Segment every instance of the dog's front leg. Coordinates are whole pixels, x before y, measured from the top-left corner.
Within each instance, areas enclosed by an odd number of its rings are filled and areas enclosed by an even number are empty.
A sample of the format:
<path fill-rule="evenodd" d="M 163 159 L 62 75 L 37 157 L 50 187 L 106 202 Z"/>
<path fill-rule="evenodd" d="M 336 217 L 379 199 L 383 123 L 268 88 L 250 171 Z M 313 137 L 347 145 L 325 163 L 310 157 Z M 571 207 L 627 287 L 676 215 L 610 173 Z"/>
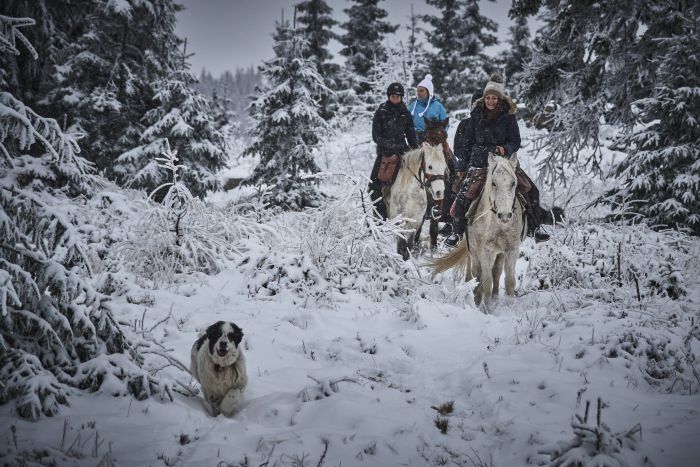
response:
<path fill-rule="evenodd" d="M 229 390 L 222 400 L 219 407 L 222 413 L 227 417 L 233 415 L 236 408 L 242 397 L 242 393 L 241 389 L 235 388 L 230 390 Z"/>

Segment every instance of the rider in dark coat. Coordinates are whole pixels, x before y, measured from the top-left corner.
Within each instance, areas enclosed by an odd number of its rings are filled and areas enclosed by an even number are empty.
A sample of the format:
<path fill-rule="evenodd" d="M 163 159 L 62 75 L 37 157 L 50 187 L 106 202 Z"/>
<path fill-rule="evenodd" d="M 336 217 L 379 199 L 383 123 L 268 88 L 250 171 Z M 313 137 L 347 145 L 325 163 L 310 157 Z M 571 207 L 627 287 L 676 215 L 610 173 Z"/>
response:
<path fill-rule="evenodd" d="M 450 187 L 446 188 L 445 202 L 443 202 L 443 216 L 440 220 L 445 223 L 440 232 L 441 235 L 450 235 L 453 231 L 453 219 L 449 213 L 452 202 L 458 193 L 453 190 L 454 184 L 456 178 L 456 164 L 455 167 L 451 167 L 451 178 L 448 182 Z M 457 128 L 453 142 L 455 160 L 459 154 L 464 153 L 464 136 L 472 118 L 468 117 L 460 121 Z M 482 97 L 483 93 L 480 89 L 472 94 L 471 103 L 472 107 Z M 448 193 L 452 195 L 448 197 Z"/>
<path fill-rule="evenodd" d="M 476 102 L 471 113 L 470 121 L 463 136 L 463 144 L 459 144 L 457 175 L 463 177 L 466 171 L 467 178 L 457 196 L 452 235 L 446 239 L 447 246 L 455 246 L 466 229 L 465 215 L 472 201 L 479 193 L 471 186 L 476 183 L 483 183 L 483 171 L 488 165 L 488 154 L 492 153 L 507 157 L 517 152 L 520 147 L 521 140 L 515 115 L 516 107 L 510 98 L 504 95 L 502 78 L 495 73 L 485 87 L 484 96 Z M 528 195 L 528 223 L 538 241 L 548 240 L 549 236 L 539 229 L 539 217 L 532 215 L 539 206 L 539 194 L 535 188 Z"/>
<path fill-rule="evenodd" d="M 387 101 L 381 104 L 374 114 L 372 132 L 373 140 L 376 144 L 376 152 L 377 156 L 370 177 L 369 191 L 373 203 L 381 197 L 382 183 L 377 178 L 382 156 L 401 155 L 411 149 L 417 149 L 419 146 L 413 124 L 413 119 L 403 100 L 404 88 L 400 83 L 392 83 L 387 90 Z M 386 219 L 386 208 L 383 202 L 375 203 L 378 213 Z"/>

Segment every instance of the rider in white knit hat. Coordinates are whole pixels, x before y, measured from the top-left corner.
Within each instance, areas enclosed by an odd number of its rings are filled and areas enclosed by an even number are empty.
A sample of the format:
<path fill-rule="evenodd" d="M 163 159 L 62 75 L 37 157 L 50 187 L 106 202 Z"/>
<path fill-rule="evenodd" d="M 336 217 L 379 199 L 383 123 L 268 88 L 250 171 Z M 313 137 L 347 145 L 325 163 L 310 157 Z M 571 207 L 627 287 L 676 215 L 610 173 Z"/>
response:
<path fill-rule="evenodd" d="M 419 142 L 423 142 L 421 136 L 425 129 L 425 123 L 424 119 L 443 121 L 449 117 L 442 103 L 434 94 L 434 87 L 431 74 L 427 74 L 423 80 L 417 85 L 416 92 L 417 97 L 409 103 L 408 108 L 413 117 L 414 127 L 418 137 Z"/>

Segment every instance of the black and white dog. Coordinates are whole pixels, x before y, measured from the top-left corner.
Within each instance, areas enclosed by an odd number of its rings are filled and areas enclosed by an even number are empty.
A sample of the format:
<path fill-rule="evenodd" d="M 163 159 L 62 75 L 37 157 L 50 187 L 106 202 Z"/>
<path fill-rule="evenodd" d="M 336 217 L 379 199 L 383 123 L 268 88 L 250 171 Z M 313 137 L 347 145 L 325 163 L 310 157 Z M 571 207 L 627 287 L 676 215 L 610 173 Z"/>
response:
<path fill-rule="evenodd" d="M 226 417 L 232 415 L 241 399 L 247 383 L 247 376 L 245 360 L 242 350 L 239 346 L 243 337 L 242 329 L 232 322 L 219 321 L 207 328 L 194 343 L 191 350 L 191 373 L 200 382 L 204 397 L 210 408 L 210 413 L 215 416 L 222 412 Z"/>

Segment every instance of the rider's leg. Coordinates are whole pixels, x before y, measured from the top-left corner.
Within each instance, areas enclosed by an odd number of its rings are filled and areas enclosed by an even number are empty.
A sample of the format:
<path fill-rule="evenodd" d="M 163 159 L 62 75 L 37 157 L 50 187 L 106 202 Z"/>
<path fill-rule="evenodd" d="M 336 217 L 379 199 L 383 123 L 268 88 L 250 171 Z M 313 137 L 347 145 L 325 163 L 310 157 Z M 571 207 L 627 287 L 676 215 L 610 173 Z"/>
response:
<path fill-rule="evenodd" d="M 370 182 L 368 186 L 369 193 L 379 218 L 386 219 L 387 217 L 386 207 L 384 201 L 379 199 L 382 198 L 382 188 L 383 184 L 377 179 L 377 176 L 381 162 L 382 156 L 377 156 L 372 170 L 370 176 Z"/>
<path fill-rule="evenodd" d="M 453 232 L 445 241 L 446 246 L 455 247 L 466 230 L 466 214 L 472 201 L 465 197 L 468 186 L 466 183 L 465 186 L 459 193 L 456 198 L 455 213 L 452 228 Z"/>
<path fill-rule="evenodd" d="M 539 191 L 533 182 L 528 178 L 531 184 L 531 189 L 526 195 L 527 204 L 526 207 L 526 214 L 528 222 L 528 235 L 533 236 L 536 242 L 541 242 L 549 240 L 550 236 L 541 226 L 541 217 L 540 196 Z"/>

